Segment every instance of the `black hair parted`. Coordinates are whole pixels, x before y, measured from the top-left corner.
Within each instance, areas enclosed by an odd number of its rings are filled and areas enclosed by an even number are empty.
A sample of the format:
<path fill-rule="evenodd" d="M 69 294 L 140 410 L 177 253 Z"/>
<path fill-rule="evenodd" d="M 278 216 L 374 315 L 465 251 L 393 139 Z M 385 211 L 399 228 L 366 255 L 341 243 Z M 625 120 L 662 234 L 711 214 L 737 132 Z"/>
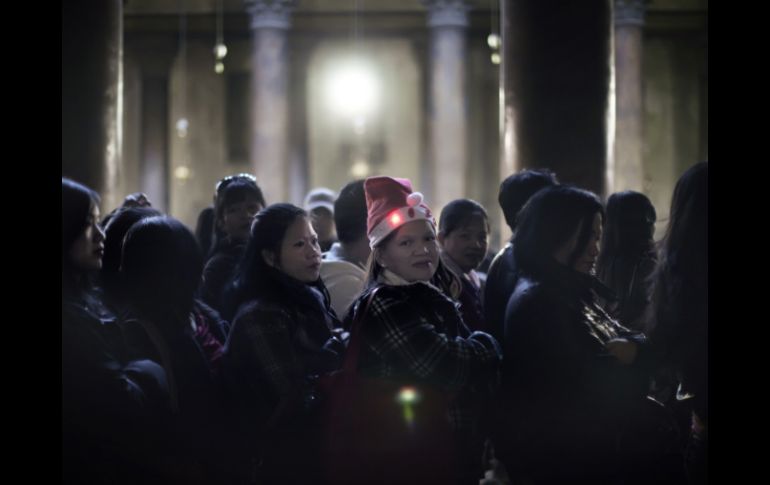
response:
<path fill-rule="evenodd" d="M 99 195 L 93 190 L 69 178 L 62 177 L 62 264 L 65 266 L 69 264 L 68 259 L 68 254 L 73 244 L 76 240 L 90 224 L 91 209 L 94 205 L 98 205 L 100 201 Z"/>
<path fill-rule="evenodd" d="M 283 239 L 290 226 L 300 217 L 308 217 L 307 212 L 303 209 L 288 203 L 277 203 L 266 207 L 256 215 L 252 224 L 250 237 L 243 256 L 235 270 L 235 275 L 226 297 L 230 311 L 234 314 L 238 306 L 245 301 L 259 296 L 270 288 L 272 275 L 278 270 L 267 264 L 263 256 L 263 250 L 274 254 L 276 259 L 280 260 L 280 251 Z"/>
<path fill-rule="evenodd" d="M 559 185 L 543 189 L 537 193 L 526 203 L 519 216 L 516 231 L 513 238 L 514 257 L 522 272 L 540 278 L 553 261 L 553 254 L 572 237 L 582 221 L 582 228 L 575 248 L 567 265 L 572 265 L 587 244 L 592 228 L 592 220 L 597 213 L 604 217 L 603 205 L 597 195 L 589 191 L 566 185 Z"/>

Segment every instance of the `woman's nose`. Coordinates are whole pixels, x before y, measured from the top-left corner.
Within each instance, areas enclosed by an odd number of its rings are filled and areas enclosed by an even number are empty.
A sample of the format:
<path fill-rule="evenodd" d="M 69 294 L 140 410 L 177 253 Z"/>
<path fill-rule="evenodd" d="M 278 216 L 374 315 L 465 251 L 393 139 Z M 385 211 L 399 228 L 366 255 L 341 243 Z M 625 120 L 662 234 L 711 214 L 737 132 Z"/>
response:
<path fill-rule="evenodd" d="M 314 258 L 322 254 L 320 248 L 317 244 L 308 244 L 309 249 L 310 249 L 306 255 L 310 258 Z"/>
<path fill-rule="evenodd" d="M 94 239 L 96 243 L 104 241 L 106 237 L 104 231 L 100 225 L 96 224 L 95 226 L 96 230 L 94 234 Z"/>

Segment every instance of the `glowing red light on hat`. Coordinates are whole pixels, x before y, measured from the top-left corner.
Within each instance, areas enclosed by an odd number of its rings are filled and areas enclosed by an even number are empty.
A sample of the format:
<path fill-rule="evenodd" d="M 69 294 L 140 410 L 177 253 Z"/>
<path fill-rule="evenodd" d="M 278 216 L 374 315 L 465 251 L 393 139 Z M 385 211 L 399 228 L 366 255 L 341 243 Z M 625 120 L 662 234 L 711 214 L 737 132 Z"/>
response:
<path fill-rule="evenodd" d="M 396 213 L 393 213 L 389 218 L 391 226 L 396 226 L 401 222 L 401 218 L 400 214 Z"/>

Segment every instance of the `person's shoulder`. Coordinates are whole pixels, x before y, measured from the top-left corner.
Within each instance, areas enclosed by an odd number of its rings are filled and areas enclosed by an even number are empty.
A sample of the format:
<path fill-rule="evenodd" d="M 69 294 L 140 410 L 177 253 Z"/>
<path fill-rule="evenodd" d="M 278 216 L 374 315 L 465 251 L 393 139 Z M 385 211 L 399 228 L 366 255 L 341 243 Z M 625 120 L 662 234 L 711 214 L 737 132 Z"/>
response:
<path fill-rule="evenodd" d="M 509 301 L 509 307 L 518 308 L 527 307 L 533 305 L 538 305 L 547 304 L 549 300 L 548 290 L 542 283 L 533 279 L 526 277 L 521 277 L 518 280 Z"/>
<path fill-rule="evenodd" d="M 362 268 L 355 264 L 344 260 L 333 260 L 323 260 L 321 264 L 321 278 L 334 277 L 350 276 L 362 280 L 366 278 L 366 273 Z"/>
<path fill-rule="evenodd" d="M 262 327 L 281 325 L 291 318 L 290 311 L 286 306 L 273 300 L 262 298 L 258 298 L 242 303 L 238 309 L 233 322 L 248 320 Z"/>
<path fill-rule="evenodd" d="M 513 245 L 509 242 L 496 254 L 491 263 L 487 273 L 492 279 L 496 278 L 501 272 L 509 270 L 513 262 Z"/>

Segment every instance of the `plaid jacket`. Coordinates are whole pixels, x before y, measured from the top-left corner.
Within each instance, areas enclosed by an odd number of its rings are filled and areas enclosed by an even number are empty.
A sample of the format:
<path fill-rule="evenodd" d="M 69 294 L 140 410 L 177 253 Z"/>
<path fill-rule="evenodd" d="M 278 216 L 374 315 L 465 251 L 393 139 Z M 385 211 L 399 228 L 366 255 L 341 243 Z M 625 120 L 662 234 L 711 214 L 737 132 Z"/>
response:
<path fill-rule="evenodd" d="M 470 332 L 464 323 L 455 303 L 431 285 L 420 282 L 401 286 L 383 285 L 371 302 L 361 323 L 363 340 L 359 368 L 366 374 L 378 377 L 403 378 L 434 385 L 448 393 L 456 396 L 449 411 L 449 419 L 455 430 L 473 430 L 476 419 L 474 415 L 472 391 L 495 380 L 501 356 L 499 344 L 488 334 L 481 332 Z M 360 296 L 350 317 L 358 311 L 361 302 L 365 302 L 371 290 Z"/>
<path fill-rule="evenodd" d="M 271 415 L 276 424 L 289 421 L 301 411 L 310 388 L 309 377 L 336 370 L 340 362 L 340 355 L 329 341 L 332 335 L 322 316 L 295 308 L 291 308 L 266 300 L 253 300 L 240 306 L 225 347 L 224 364 L 228 383 L 248 403 L 262 409 L 264 419 Z M 308 332 L 309 326 L 315 326 L 314 332 Z"/>

